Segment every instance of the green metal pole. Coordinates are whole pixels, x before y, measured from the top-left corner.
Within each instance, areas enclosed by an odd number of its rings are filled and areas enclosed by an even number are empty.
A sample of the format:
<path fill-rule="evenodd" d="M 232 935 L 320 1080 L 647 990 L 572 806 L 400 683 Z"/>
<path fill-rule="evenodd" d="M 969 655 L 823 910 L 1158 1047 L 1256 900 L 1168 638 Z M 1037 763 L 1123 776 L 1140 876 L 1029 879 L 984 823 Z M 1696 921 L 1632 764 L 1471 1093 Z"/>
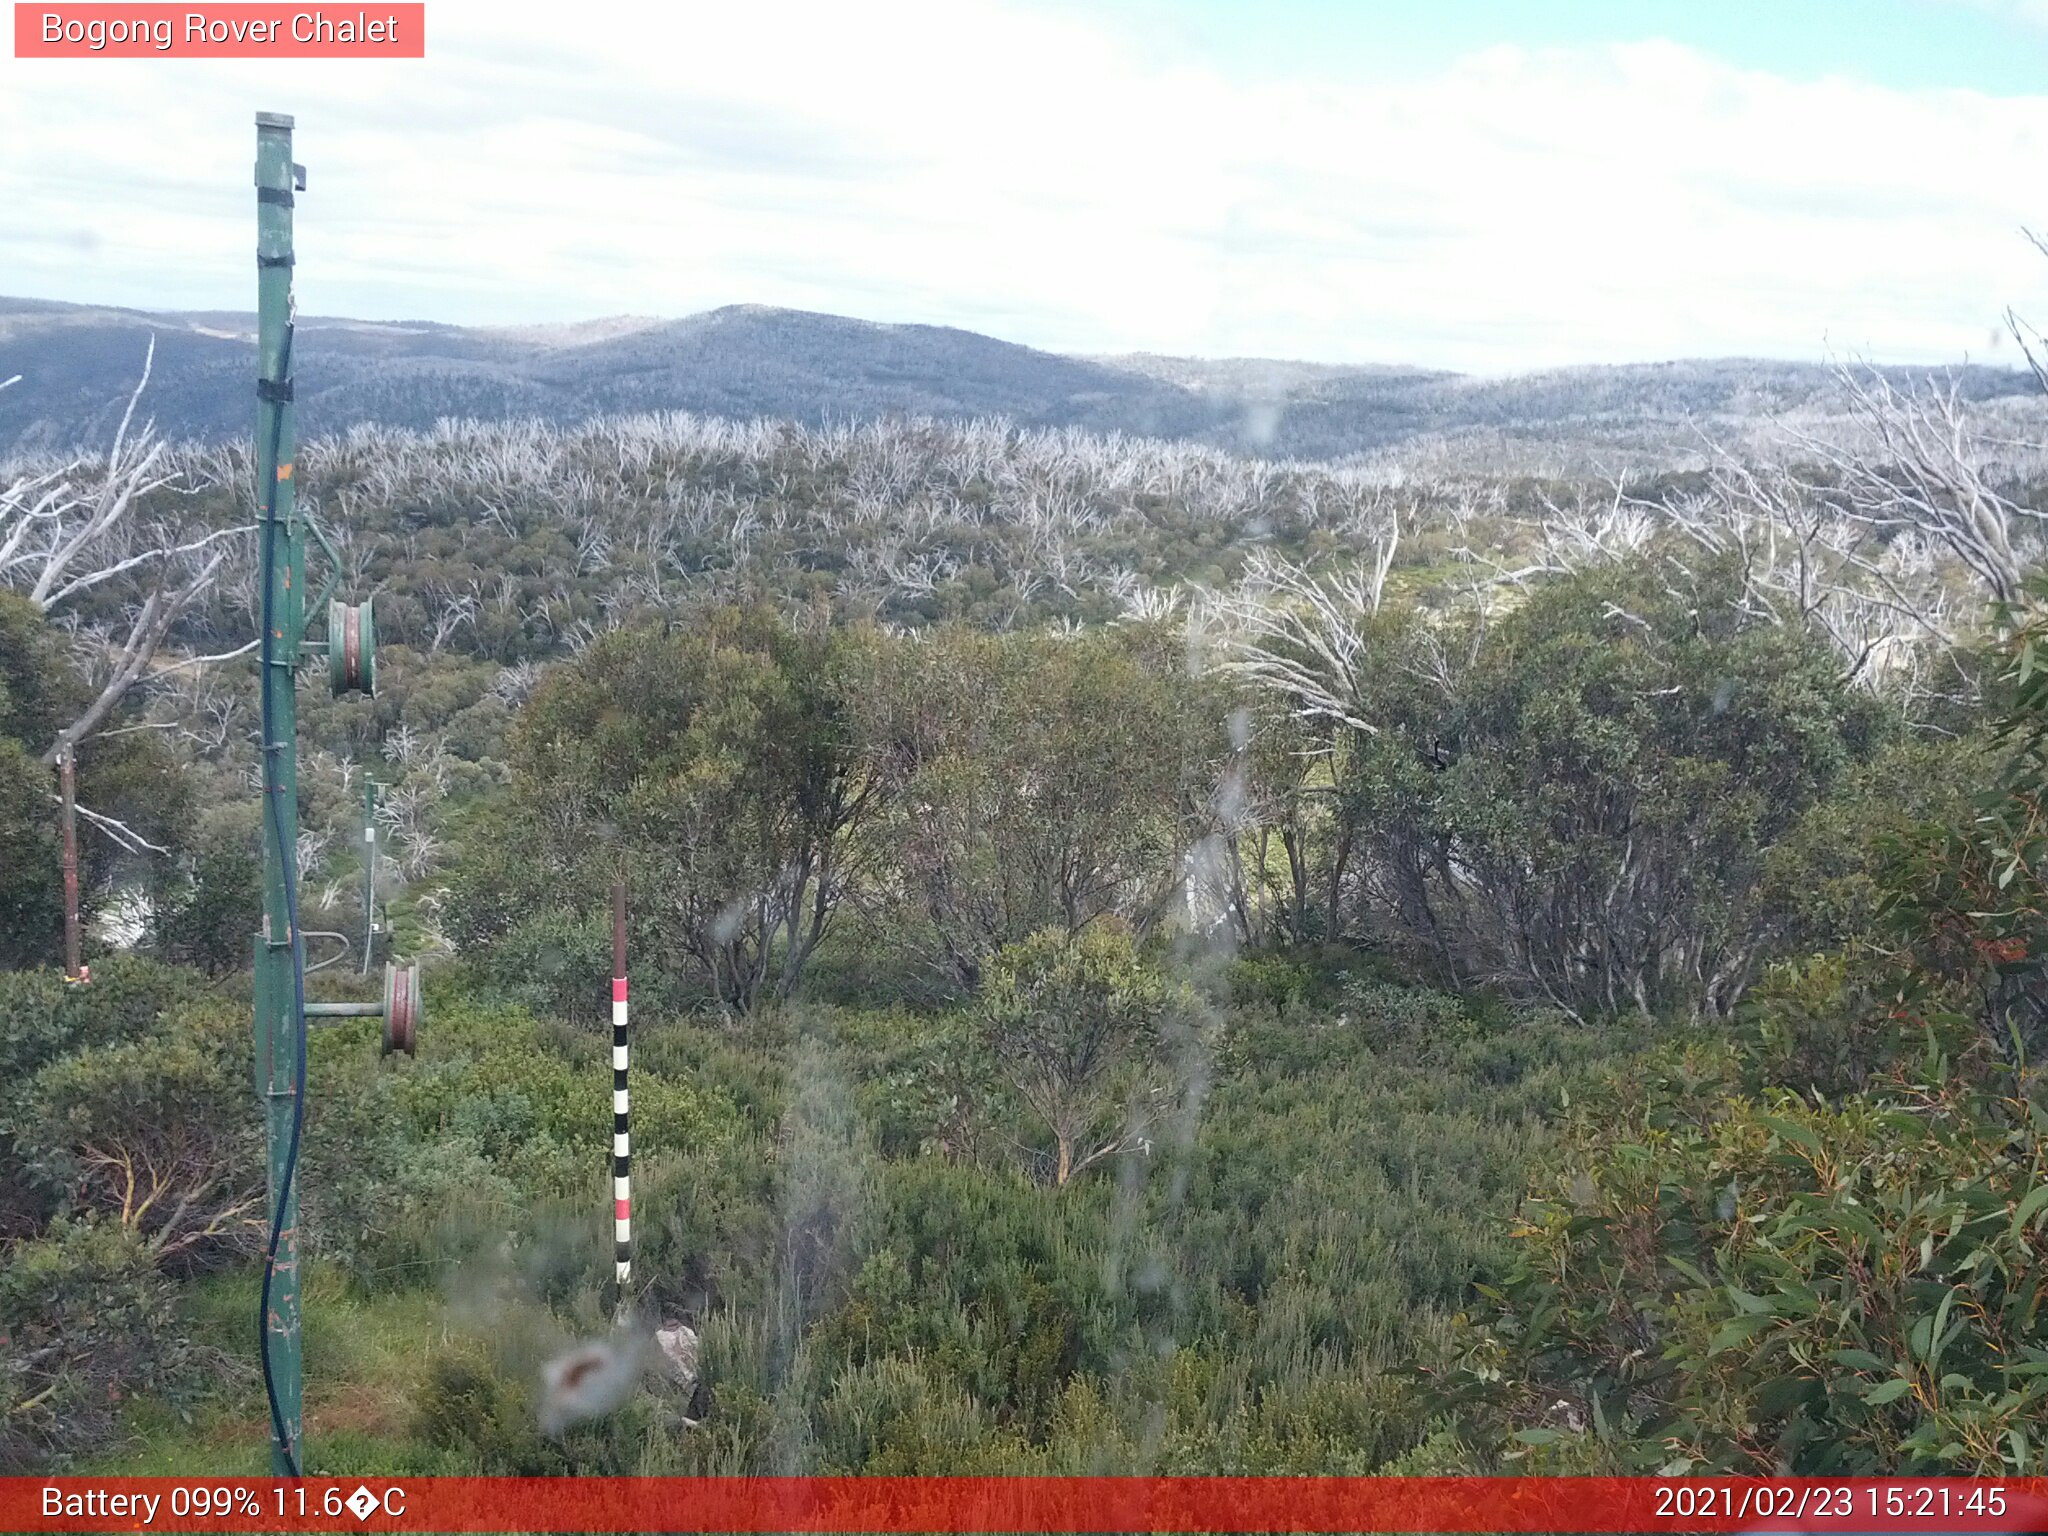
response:
<path fill-rule="evenodd" d="M 305 1026 L 295 986 L 291 905 L 287 893 L 287 862 L 296 859 L 297 821 L 295 680 L 304 623 L 304 533 L 295 514 L 293 467 L 295 445 L 289 356 L 292 315 L 293 195 L 299 177 L 292 160 L 292 117 L 261 112 L 256 116 L 259 264 L 259 396 L 255 457 L 265 605 L 271 621 L 263 650 L 265 827 L 264 916 L 256 952 L 257 1086 L 265 1102 L 271 1227 L 277 1238 L 262 1337 L 274 1396 L 271 1466 L 274 1476 L 302 1469 L 302 1380 L 296 1184 L 290 1165 L 294 1139 L 301 1127 L 299 1070 Z"/>

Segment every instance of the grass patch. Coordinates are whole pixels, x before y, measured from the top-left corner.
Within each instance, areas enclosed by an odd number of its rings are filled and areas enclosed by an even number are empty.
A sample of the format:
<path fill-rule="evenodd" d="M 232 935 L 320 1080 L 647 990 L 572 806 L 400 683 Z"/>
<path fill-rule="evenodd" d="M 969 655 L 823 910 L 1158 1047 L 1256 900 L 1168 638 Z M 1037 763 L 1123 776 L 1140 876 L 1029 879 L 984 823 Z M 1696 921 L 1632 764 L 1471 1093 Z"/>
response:
<path fill-rule="evenodd" d="M 436 1290 L 416 1289 L 365 1296 L 330 1265 L 311 1263 L 302 1302 L 306 1437 L 313 1454 L 308 1474 L 426 1475 L 444 1471 L 442 1454 L 413 1440 L 410 1403 L 434 1351 L 449 1340 L 447 1302 Z M 123 1414 L 123 1442 L 106 1456 L 81 1464 L 80 1474 L 97 1476 L 268 1475 L 268 1414 L 254 1335 L 262 1269 L 253 1265 L 197 1279 L 182 1293 L 181 1314 L 193 1340 L 220 1349 L 235 1365 L 221 1391 L 198 1409 L 182 1415 L 157 1402 L 137 1401 Z"/>

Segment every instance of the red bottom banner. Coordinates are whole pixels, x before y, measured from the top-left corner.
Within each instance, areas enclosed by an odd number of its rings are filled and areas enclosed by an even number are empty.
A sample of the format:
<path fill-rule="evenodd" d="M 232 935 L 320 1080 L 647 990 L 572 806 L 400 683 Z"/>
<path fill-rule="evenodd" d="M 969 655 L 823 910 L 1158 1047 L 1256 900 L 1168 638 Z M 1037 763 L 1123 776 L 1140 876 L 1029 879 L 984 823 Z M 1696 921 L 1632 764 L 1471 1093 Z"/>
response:
<path fill-rule="evenodd" d="M 0 1529 L 9 1532 L 272 1532 L 311 1531 L 549 1533 L 1284 1532 L 1439 1533 L 1778 1532 L 2048 1532 L 2048 1479 L 1858 1479 L 1022 1477 L 236 1479 L 17 1477 L 0 1479 Z"/>

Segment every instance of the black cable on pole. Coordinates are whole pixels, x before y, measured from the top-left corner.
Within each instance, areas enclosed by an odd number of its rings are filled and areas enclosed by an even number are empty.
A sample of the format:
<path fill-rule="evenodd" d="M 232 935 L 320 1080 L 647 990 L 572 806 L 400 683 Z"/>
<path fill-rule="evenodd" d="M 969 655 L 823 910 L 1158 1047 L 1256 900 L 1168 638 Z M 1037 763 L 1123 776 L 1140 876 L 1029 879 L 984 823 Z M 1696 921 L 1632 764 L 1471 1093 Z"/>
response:
<path fill-rule="evenodd" d="M 259 396 L 272 403 L 269 480 L 264 493 L 263 573 L 261 610 L 260 673 L 265 799 L 273 836 L 279 851 L 294 982 L 296 1064 L 292 1129 L 267 1245 L 259 1308 L 259 1344 L 263 1378 L 275 1439 L 283 1448 L 291 1477 L 302 1476 L 296 1445 L 288 1435 L 274 1383 L 268 1324 L 271 1292 L 284 1217 L 290 1202 L 303 1123 L 306 1073 L 305 982 L 303 939 L 298 920 L 294 849 L 287 849 L 275 757 L 278 747 L 273 741 L 274 719 L 270 687 L 274 634 L 273 582 L 277 497 L 277 460 L 281 447 L 283 408 L 275 393 L 289 377 L 295 321 L 287 320 L 279 369 L 284 381 L 259 380 Z"/>

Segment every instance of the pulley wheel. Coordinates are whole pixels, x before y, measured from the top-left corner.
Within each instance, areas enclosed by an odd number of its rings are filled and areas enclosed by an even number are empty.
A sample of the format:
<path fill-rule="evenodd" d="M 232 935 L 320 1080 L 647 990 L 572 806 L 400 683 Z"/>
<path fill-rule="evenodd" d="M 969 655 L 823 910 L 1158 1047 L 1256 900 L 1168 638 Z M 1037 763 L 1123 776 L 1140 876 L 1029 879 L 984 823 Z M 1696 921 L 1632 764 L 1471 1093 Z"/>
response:
<path fill-rule="evenodd" d="M 367 600 L 359 604 L 329 603 L 328 638 L 331 693 L 337 697 L 352 691 L 374 695 L 375 669 L 375 645 L 371 603 Z"/>
<path fill-rule="evenodd" d="M 385 968 L 383 1053 L 388 1054 L 401 1051 L 409 1056 L 415 1055 L 417 1027 L 423 1012 L 417 963 L 402 967 L 388 962 Z"/>

